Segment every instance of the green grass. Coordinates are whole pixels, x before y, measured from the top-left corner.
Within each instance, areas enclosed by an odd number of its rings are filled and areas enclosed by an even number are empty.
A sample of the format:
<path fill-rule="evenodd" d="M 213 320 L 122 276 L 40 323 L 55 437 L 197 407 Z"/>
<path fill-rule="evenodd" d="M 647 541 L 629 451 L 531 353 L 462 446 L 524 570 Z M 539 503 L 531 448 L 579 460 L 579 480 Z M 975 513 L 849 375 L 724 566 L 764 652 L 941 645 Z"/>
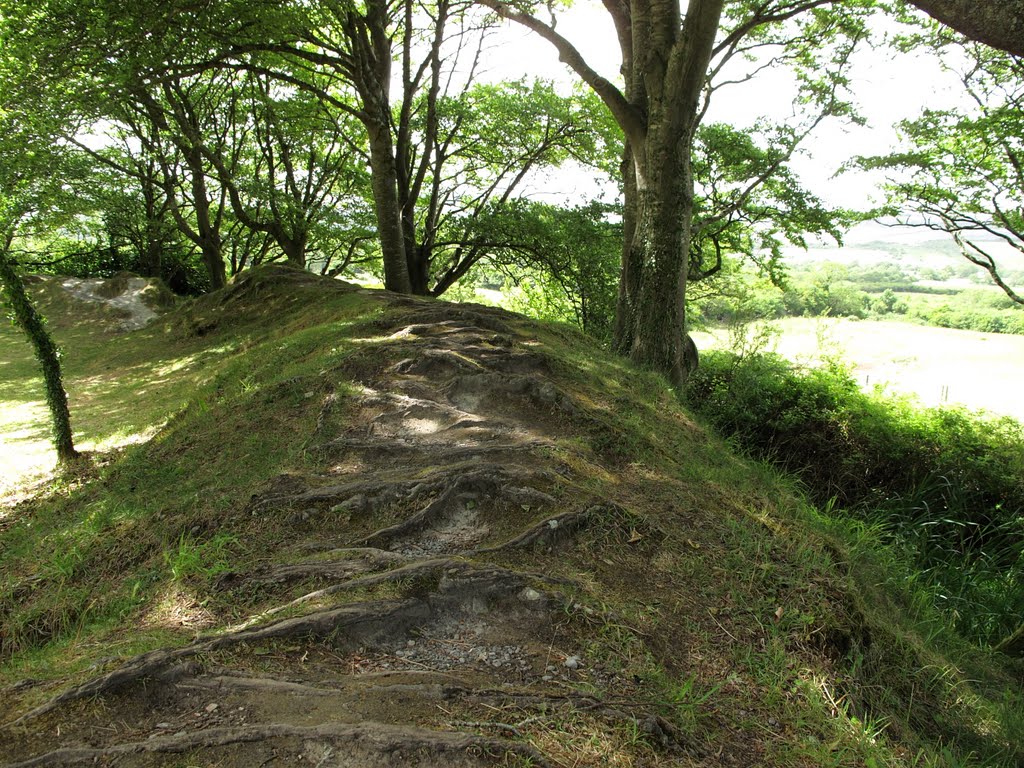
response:
<path fill-rule="evenodd" d="M 77 445 L 84 450 L 106 451 L 144 440 L 189 400 L 188 392 L 200 390 L 207 383 L 221 360 L 237 352 L 235 340 L 187 337 L 159 323 L 145 330 L 126 335 L 117 330 L 118 315 L 99 304 L 75 300 L 65 293 L 56 279 L 30 283 L 30 290 L 61 348 L 65 382 L 72 408 L 72 424 Z M 15 469 L 0 479 L 0 498 L 16 484 L 51 471 L 57 459 L 50 443 L 41 379 L 29 344 L 19 329 L 7 324 L 0 327 L 0 429 L 6 436 L 0 447 L 0 463 Z"/>
<path fill-rule="evenodd" d="M 274 528 L 245 517 L 244 505 L 253 492 L 275 474 L 306 463 L 305 444 L 295 434 L 313 435 L 327 397 L 345 398 L 324 383 L 324 362 L 337 364 L 354 345 L 339 332 L 352 330 L 349 316 L 372 322 L 372 303 L 361 295 L 317 291 L 303 313 L 295 313 L 279 328 L 269 316 L 273 301 L 262 307 L 267 324 L 250 323 L 245 336 L 209 329 L 200 337 L 191 332 L 197 320 L 209 323 L 219 309 L 199 301 L 167 321 L 129 335 L 115 336 L 102 326 L 69 324 L 57 297 L 41 297 L 54 317 L 53 331 L 64 348 L 73 418 L 81 443 L 96 450 L 97 466 L 80 477 L 57 478 L 48 503 L 36 505 L 31 515 L 14 513 L 3 531 L 3 570 L 0 576 L 0 656 L 10 658 L 0 679 L 21 678 L 62 662 L 76 667 L 74 648 L 115 641 L 126 631 L 122 622 L 173 593 L 185 604 L 203 603 L 212 580 L 265 545 L 252 535 L 261 528 L 272 537 Z M 112 435 L 127 432 L 153 436 L 113 454 L 103 452 Z M 31 396 L 30 384 L 17 380 L 3 392 L 17 408 L 25 405 L 17 397 Z M 11 363 L 29 380 L 33 367 L 25 360 Z M 188 630 L 170 633 L 183 643 L 192 637 Z M 157 632 L 153 642 L 166 643 L 168 632 Z M 320 311 L 330 314 L 332 322 L 318 323 Z M 292 305 L 297 296 L 282 299 Z"/>
<path fill-rule="evenodd" d="M 982 409 L 1024 420 L 1024 399 L 1019 397 L 1017 383 L 1024 379 L 1024 336 L 997 334 L 923 326 L 892 320 L 879 321 L 820 318 L 788 318 L 771 323 L 778 333 L 770 346 L 789 361 L 814 363 L 826 356 L 839 356 L 851 365 L 856 379 L 868 390 L 880 386 L 895 393 L 913 395 L 925 405 L 961 404 L 974 410 Z M 694 334 L 701 351 L 729 348 L 729 334 L 723 331 Z"/>
<path fill-rule="evenodd" d="M 684 734 L 685 744 L 713 755 L 727 742 L 735 764 L 782 766 L 1014 766 L 1024 757 L 1024 708 L 1019 687 L 1021 665 L 970 645 L 954 633 L 914 576 L 907 558 L 879 528 L 823 514 L 808 502 L 797 482 L 776 468 L 742 458 L 683 409 L 663 380 L 604 354 L 571 328 L 511 320 L 522 344 L 544 356 L 559 387 L 572 394 L 576 411 L 552 414 L 565 437 L 548 453 L 552 466 L 572 469 L 557 491 L 559 498 L 613 500 L 562 554 L 508 553 L 507 563 L 570 578 L 584 588 L 567 588 L 552 648 L 584 648 L 586 674 L 599 663 Z M 211 631 L 252 618 L 267 606 L 260 595 L 218 590 L 218 578 L 274 561 L 274 552 L 299 538 L 290 513 L 249 504 L 279 477 L 325 471 L 318 443 L 345 428 L 357 372 L 382 366 L 398 353 L 380 322 L 389 300 L 382 295 L 340 291 L 328 283 L 277 269 L 260 271 L 236 288 L 183 306 L 146 331 L 114 338 L 98 323 L 71 321 L 51 296 L 55 333 L 68 352 L 73 414 L 84 442 L 128 433 L 152 435 L 130 447 L 98 450 L 95 467 L 85 474 L 57 478 L 0 523 L 0 686 L 28 677 L 68 684 L 82 680 L 97 660 L 188 642 L 198 630 Z M 636 720 L 561 709 L 522 727 L 532 741 L 570 764 L 636 766 L 655 763 L 662 755 Z M 18 372 L 2 399 L 21 408 L 32 401 L 31 364 L 11 360 Z M 387 584 L 374 595 L 421 590 L 417 584 Z M 602 695 L 601 681 L 585 676 L 585 692 Z M 20 417 L 28 429 L 46 430 L 37 416 Z M 359 594 L 340 593 L 331 599 L 355 600 Z M 495 716 L 469 712 L 466 721 Z"/>

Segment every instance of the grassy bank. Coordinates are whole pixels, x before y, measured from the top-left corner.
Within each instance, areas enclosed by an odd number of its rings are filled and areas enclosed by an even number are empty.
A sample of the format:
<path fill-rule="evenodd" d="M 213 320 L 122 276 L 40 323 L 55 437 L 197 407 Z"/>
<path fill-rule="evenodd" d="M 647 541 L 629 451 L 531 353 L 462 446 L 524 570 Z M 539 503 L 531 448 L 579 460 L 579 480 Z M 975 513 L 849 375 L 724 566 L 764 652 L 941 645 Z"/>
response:
<path fill-rule="evenodd" d="M 544 373 L 540 405 L 526 410 L 526 427 L 551 441 L 539 453 L 555 515 L 571 510 L 583 498 L 601 502 L 591 522 L 562 550 L 529 549 L 501 555 L 496 562 L 558 578 L 569 598 L 558 609 L 559 642 L 580 649 L 587 665 L 615 672 L 615 687 L 587 677 L 558 693 L 598 702 L 588 709 L 523 712 L 532 689 L 509 687 L 502 717 L 516 719 L 518 737 L 546 750 L 555 765 L 621 765 L 918 766 L 1017 765 L 1024 756 L 1024 720 L 1019 663 L 971 645 L 954 631 L 884 534 L 853 519 L 824 516 L 777 468 L 745 458 L 697 423 L 662 381 L 600 351 L 572 329 L 502 316 L 504 330 L 488 332 L 496 347 L 528 353 Z M 259 270 L 228 290 L 182 306 L 140 333 L 92 336 L 55 294 L 47 310 L 66 352 L 79 437 L 99 444 L 93 471 L 45 485 L 27 502 L 5 510 L 0 529 L 0 687 L 25 708 L 138 651 L 186 645 L 199 631 L 214 637 L 243 622 L 266 623 L 265 610 L 319 586 L 318 581 L 227 591 L 230 577 L 281 564 L 277 556 L 314 533 L 335 538 L 369 524 L 339 506 L 310 519 L 265 504 L 303 482 L 328 484 L 334 471 L 355 471 L 321 449 L 330 436 L 363 439 L 376 397 L 408 398 L 408 391 L 367 393 L 367 381 L 409 360 L 430 359 L 438 351 L 412 339 L 402 319 L 413 307 L 457 328 L 466 321 L 462 308 L 353 290 L 289 270 Z M 621 713 L 641 704 L 667 719 L 687 749 L 671 754 L 635 720 L 600 720 L 587 713 L 600 706 Z M 341 607 L 362 599 L 422 594 L 436 583 L 398 582 L 333 598 Z M 5 390 L 4 401 L 18 408 L 32 402 L 31 369 L 25 366 L 20 387 Z M 260 647 L 256 661 L 270 669 L 291 650 L 285 644 Z M 153 434 L 126 449 L 102 448 L 112 434 Z M 452 715 L 438 727 L 455 728 L 492 716 L 475 711 Z M 397 453 L 385 470 L 409 479 Z M 505 517 L 532 513 L 526 502 L 513 505 Z M 448 355 L 448 364 L 472 368 L 472 362 Z M 27 418 L 39 434 L 46 424 Z"/>
<path fill-rule="evenodd" d="M 862 392 L 848 370 L 838 365 L 802 369 L 775 355 L 708 354 L 689 387 L 688 398 L 693 407 L 755 457 L 772 462 L 798 478 L 816 505 L 864 522 L 905 557 L 936 608 L 964 636 L 977 643 L 994 645 L 1018 628 L 1024 603 L 1024 426 L 1012 419 L 980 416 L 955 408 L 924 409 L 909 400 Z"/>

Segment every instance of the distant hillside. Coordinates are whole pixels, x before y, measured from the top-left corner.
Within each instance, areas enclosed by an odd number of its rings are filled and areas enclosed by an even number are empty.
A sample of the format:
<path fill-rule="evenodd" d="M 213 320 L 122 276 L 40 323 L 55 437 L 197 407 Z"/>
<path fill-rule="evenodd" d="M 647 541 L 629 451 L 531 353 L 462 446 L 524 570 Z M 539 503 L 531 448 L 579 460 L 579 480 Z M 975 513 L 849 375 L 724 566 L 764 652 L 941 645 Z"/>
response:
<path fill-rule="evenodd" d="M 869 265 L 883 263 L 893 263 L 909 270 L 938 270 L 970 266 L 951 237 L 922 237 L 923 232 L 911 230 L 915 236 L 898 236 L 899 230 L 878 229 L 883 237 L 872 239 L 854 236 L 842 247 L 831 244 L 816 245 L 807 249 L 789 248 L 785 250 L 786 262 L 796 265 L 828 262 Z M 1024 272 L 1024 255 L 993 236 L 985 235 L 973 238 L 992 253 L 1001 269 L 1010 272 Z"/>

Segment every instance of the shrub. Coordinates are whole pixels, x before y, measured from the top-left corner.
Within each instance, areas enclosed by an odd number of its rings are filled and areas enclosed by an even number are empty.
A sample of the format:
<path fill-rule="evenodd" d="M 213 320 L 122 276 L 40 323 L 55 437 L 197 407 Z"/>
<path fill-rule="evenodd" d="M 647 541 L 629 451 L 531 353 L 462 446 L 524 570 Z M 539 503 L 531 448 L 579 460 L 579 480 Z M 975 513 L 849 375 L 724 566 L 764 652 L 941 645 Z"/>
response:
<path fill-rule="evenodd" d="M 935 600 L 964 635 L 977 642 L 996 642 L 1017 627 L 1024 603 L 1024 427 L 1013 419 L 985 417 L 959 409 L 922 409 L 909 400 L 862 393 L 848 371 L 836 362 L 824 368 L 800 369 L 774 355 L 739 356 L 727 353 L 708 353 L 688 385 L 687 398 L 693 408 L 752 455 L 774 462 L 798 476 L 815 502 L 882 526 L 890 537 L 905 547 L 932 590 Z"/>

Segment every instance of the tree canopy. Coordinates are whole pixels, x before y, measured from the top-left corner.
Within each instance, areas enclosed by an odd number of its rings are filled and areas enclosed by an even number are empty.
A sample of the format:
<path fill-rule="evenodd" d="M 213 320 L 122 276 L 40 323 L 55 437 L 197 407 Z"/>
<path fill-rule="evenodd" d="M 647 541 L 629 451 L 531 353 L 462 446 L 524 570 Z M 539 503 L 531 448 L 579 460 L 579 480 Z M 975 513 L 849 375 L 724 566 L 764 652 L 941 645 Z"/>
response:
<path fill-rule="evenodd" d="M 978 43 L 966 43 L 938 28 L 924 35 L 913 35 L 904 45 L 919 45 L 924 38 L 940 52 L 947 67 L 956 72 L 971 106 L 962 110 L 926 110 L 920 117 L 902 122 L 899 126 L 905 138 L 906 148 L 890 155 L 859 159 L 858 166 L 889 171 L 889 214 L 899 217 L 904 225 L 928 228 L 951 236 L 964 257 L 990 274 L 992 281 L 1020 305 L 1024 300 L 1001 276 L 998 258 L 1000 248 L 1024 253 L 1024 60 Z"/>
<path fill-rule="evenodd" d="M 617 350 L 681 383 L 686 377 L 686 294 L 690 285 L 720 273 L 724 258 L 750 258 L 773 279 L 779 277 L 781 248 L 819 234 L 838 239 L 849 216 L 826 206 L 795 177 L 789 163 L 826 120 L 859 120 L 851 94 L 850 61 L 867 39 L 878 2 L 694 0 L 657 3 L 605 0 L 603 8 L 618 38 L 622 80 L 603 78 L 558 26 L 561 5 L 499 0 L 377 0 L 314 3 L 219 0 L 199 6 L 177 0 L 152 7 L 97 0 L 74 4 L 50 2 L 5 2 L 0 17 L 0 41 L 6 50 L 4 108 L 11 119 L 89 174 L 86 190 L 74 190 L 71 178 L 48 181 L 52 191 L 46 250 L 50 261 L 75 253 L 110 270 L 129 267 L 194 292 L 218 287 L 246 267 L 274 259 L 336 276 L 355 266 L 377 268 L 390 290 L 439 296 L 487 259 L 507 269 L 538 251 L 538 221 L 571 238 L 571 210 L 551 216 L 527 198 L 537 173 L 569 163 L 617 175 L 622 200 L 601 214 L 623 237 L 612 339 Z M 1011 54 L 988 54 L 972 75 L 986 107 L 1003 112 L 970 117 L 932 114 L 903 126 L 918 142 L 944 134 L 965 143 L 934 152 L 921 145 L 906 157 L 926 158 L 934 192 L 940 179 L 955 179 L 963 199 L 983 195 L 966 170 L 995 162 L 979 138 L 994 127 L 1013 135 L 1016 105 L 1006 92 L 1003 107 L 994 107 L 992 85 L 1017 65 Z M 490 40 L 504 22 L 518 24 L 549 43 L 581 83 L 571 94 L 544 82 L 496 82 L 485 77 Z M 743 129 L 705 122 L 711 103 L 730 87 L 775 67 L 788 67 L 796 83 L 793 117 L 778 124 L 763 120 Z M 984 19 L 966 18 L 962 2 L 915 3 L 974 36 L 995 26 L 990 15 L 1014 10 L 1010 0 L 986 9 Z M 1012 235 L 1017 222 L 1003 201 L 1012 183 L 1013 159 L 1006 159 L 998 212 L 985 224 Z M 957 226 L 966 252 L 984 266 L 987 254 Z M 568 260 L 553 257 L 530 261 L 563 272 Z M 26 205 L 34 194 L 24 189 L 7 197 Z M 983 66 L 1002 67 L 980 86 Z M 59 218 L 72 209 L 73 228 Z M 80 232 L 73 248 L 65 235 Z"/>

